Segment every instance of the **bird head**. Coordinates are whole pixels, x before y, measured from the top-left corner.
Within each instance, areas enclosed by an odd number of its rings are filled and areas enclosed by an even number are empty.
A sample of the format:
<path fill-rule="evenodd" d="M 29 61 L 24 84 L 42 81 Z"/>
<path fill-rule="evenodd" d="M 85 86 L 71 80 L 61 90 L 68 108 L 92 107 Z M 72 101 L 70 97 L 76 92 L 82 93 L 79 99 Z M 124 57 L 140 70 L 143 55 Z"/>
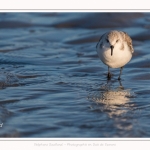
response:
<path fill-rule="evenodd" d="M 118 31 L 112 31 L 107 35 L 106 40 L 106 41 L 109 45 L 111 50 L 111 57 L 113 55 L 113 51 L 116 44 L 119 43 L 119 38 L 117 34 L 115 33 Z"/>

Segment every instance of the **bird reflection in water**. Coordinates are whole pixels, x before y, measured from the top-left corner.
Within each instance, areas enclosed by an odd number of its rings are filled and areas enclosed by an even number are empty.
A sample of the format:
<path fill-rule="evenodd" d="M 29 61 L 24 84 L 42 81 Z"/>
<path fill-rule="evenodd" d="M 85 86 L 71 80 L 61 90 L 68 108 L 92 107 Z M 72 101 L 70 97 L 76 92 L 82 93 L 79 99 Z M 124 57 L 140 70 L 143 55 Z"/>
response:
<path fill-rule="evenodd" d="M 108 105 L 112 106 L 113 105 L 123 105 L 130 101 L 130 97 L 133 97 L 134 93 L 130 90 L 132 89 L 124 89 L 124 87 L 122 85 L 121 81 L 117 81 L 119 82 L 119 86 L 115 86 L 113 82 L 107 81 L 107 83 L 102 85 L 101 87 L 100 85 L 99 91 L 95 91 L 97 92 L 91 94 L 89 97 L 93 99 L 92 100 L 96 102 L 97 103 Z"/>
<path fill-rule="evenodd" d="M 107 83 L 107 84 L 100 87 L 101 93 L 100 91 L 99 96 L 97 94 L 98 98 L 97 96 L 96 101 L 98 103 L 102 103 L 108 105 L 122 105 L 126 103 L 130 100 L 129 98 L 131 94 L 131 90 L 129 89 L 124 89 L 124 88 L 121 83 L 121 81 L 119 81 L 119 86 L 117 87 L 113 86 L 113 84 L 111 84 Z"/>
<path fill-rule="evenodd" d="M 105 113 L 109 116 L 108 117 L 114 120 L 114 125 L 117 129 L 130 130 L 132 129 L 132 121 L 131 123 L 128 119 L 129 114 L 132 112 L 132 108 L 134 107 L 134 103 L 133 103 L 131 98 L 134 98 L 135 96 L 134 92 L 131 91 L 131 89 L 125 89 L 122 85 L 121 81 L 118 81 L 119 85 L 116 86 L 116 82 L 117 81 L 113 82 L 109 80 L 106 84 L 102 85 L 98 90 L 94 90 L 94 93 L 91 93 L 89 97 L 89 98 L 93 100 L 97 105 L 90 106 L 93 111 L 94 109 L 98 111 L 98 112 Z"/>

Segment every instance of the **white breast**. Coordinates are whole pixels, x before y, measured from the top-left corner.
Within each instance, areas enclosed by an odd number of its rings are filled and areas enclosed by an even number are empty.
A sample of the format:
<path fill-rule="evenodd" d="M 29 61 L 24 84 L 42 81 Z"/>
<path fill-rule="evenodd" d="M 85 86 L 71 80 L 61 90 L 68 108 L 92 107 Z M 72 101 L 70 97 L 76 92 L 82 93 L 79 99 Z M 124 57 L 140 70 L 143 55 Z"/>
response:
<path fill-rule="evenodd" d="M 103 63 L 112 68 L 118 68 L 122 67 L 130 61 L 132 57 L 132 53 L 131 52 L 126 44 L 124 44 L 124 48 L 125 49 L 121 50 L 117 47 L 118 46 L 114 47 L 113 51 L 113 55 L 111 57 L 111 49 L 107 47 L 104 47 L 104 45 L 101 49 L 99 45 L 97 47 L 97 52 L 99 57 Z"/>

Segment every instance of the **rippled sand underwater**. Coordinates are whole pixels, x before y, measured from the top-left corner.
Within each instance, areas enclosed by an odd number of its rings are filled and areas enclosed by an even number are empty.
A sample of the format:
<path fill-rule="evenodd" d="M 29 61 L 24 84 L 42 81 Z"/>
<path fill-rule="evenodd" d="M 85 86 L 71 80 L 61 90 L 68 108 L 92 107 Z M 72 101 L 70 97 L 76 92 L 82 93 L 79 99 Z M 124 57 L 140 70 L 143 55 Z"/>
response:
<path fill-rule="evenodd" d="M 0 13 L 0 137 L 69 137 L 88 137 L 92 138 L 97 137 L 150 137 L 150 57 L 150 31 L 150 13 L 63 13 Z M 119 73 L 119 69 L 110 69 L 113 75 L 111 80 L 107 81 L 107 67 L 99 59 L 96 52 L 96 45 L 101 35 L 110 30 L 121 30 L 127 32 L 132 38 L 135 52 L 132 59 L 124 68 L 121 82 L 117 80 Z"/>

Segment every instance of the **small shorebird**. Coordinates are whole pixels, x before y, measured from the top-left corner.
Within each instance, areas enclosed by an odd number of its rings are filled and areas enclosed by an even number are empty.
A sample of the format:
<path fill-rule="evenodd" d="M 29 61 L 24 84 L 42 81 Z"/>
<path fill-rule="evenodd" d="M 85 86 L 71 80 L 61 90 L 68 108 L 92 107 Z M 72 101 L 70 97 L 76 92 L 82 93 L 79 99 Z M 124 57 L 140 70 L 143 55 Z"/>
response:
<path fill-rule="evenodd" d="M 106 33 L 101 36 L 99 41 L 96 46 L 97 52 L 99 57 L 104 64 L 108 66 L 108 73 L 107 78 L 109 79 L 111 78 L 111 74 L 109 69 L 112 68 L 121 68 L 120 70 L 120 74 L 118 78 L 119 81 L 121 78 L 122 68 L 123 70 L 124 65 L 128 63 L 131 59 L 132 58 L 132 54 L 134 51 L 132 44 L 132 41 L 130 37 L 126 32 L 118 31 L 114 30 Z"/>

